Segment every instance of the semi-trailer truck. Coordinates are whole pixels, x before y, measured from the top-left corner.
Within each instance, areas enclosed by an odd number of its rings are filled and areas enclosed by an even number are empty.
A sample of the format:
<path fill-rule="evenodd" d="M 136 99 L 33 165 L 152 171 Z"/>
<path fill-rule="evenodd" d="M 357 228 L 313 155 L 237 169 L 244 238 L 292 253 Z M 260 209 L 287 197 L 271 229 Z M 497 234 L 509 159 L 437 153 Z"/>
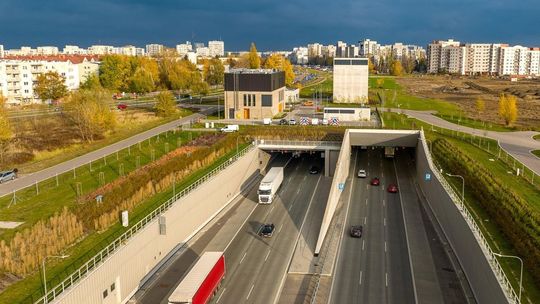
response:
<path fill-rule="evenodd" d="M 283 180 L 284 167 L 272 167 L 267 173 L 261 182 L 258 193 L 259 195 L 259 204 L 271 204 Z"/>
<path fill-rule="evenodd" d="M 223 252 L 205 252 L 182 280 L 175 290 L 173 292 L 168 299 L 168 304 L 204 304 L 209 303 L 212 298 L 216 293 L 225 274 L 225 261 Z"/>

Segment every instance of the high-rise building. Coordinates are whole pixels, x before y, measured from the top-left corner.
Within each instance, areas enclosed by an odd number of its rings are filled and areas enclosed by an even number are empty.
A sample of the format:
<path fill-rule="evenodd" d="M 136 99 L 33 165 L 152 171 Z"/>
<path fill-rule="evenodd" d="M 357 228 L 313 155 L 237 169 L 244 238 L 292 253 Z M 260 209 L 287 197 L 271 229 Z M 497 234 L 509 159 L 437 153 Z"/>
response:
<path fill-rule="evenodd" d="M 186 41 L 185 43 L 176 45 L 176 50 L 179 56 L 183 56 L 192 51 L 193 50 L 192 45 L 190 41 Z"/>
<path fill-rule="evenodd" d="M 68 55 L 84 55 L 88 54 L 88 52 L 87 50 L 74 45 L 67 45 L 63 48 L 62 52 L 63 54 Z"/>
<path fill-rule="evenodd" d="M 40 46 L 38 47 L 37 48 L 37 54 L 40 55 L 57 55 L 59 54 L 59 50 L 58 47 L 52 46 Z"/>
<path fill-rule="evenodd" d="M 101 45 L 93 45 L 88 48 L 88 52 L 89 54 L 98 55 L 102 55 L 113 54 L 113 46 Z"/>
<path fill-rule="evenodd" d="M 146 46 L 146 53 L 147 55 L 152 57 L 160 55 L 164 50 L 164 46 L 160 44 L 149 44 L 147 45 Z"/>
<path fill-rule="evenodd" d="M 378 55 L 379 50 L 380 46 L 377 42 L 378 41 L 373 41 L 369 39 L 364 39 L 363 41 L 359 42 L 360 48 L 360 55 L 364 56 L 366 57 L 371 55 L 372 56 Z"/>
<path fill-rule="evenodd" d="M 207 47 L 200 47 L 196 49 L 196 52 L 197 56 L 204 57 L 210 57 L 210 49 Z"/>
<path fill-rule="evenodd" d="M 193 44 L 194 50 L 195 52 L 198 48 L 202 48 L 205 47 L 204 43 L 198 42 L 196 42 Z"/>
<path fill-rule="evenodd" d="M 308 56 L 309 58 L 313 58 L 322 56 L 322 44 L 316 43 L 312 43 L 314 44 L 308 44 Z"/>
<path fill-rule="evenodd" d="M 218 57 L 223 57 L 225 53 L 224 50 L 224 42 L 222 41 L 210 41 L 208 42 L 208 46 L 209 52 L 211 57 L 220 56 Z"/>
<path fill-rule="evenodd" d="M 4 56 L 4 46 L 2 45 L 0 45 L 0 58 L 3 58 Z"/>
<path fill-rule="evenodd" d="M 452 39 L 450 39 L 446 41 L 439 40 L 435 41 L 428 45 L 427 54 L 427 63 L 428 67 L 427 69 L 428 73 L 437 73 L 443 69 L 444 69 L 444 64 L 440 64 L 443 56 L 443 53 L 448 52 L 448 47 L 460 47 L 460 41 L 455 41 Z M 446 58 L 448 54 L 445 54 L 444 58 Z M 443 51 L 444 47 L 447 50 Z"/>
<path fill-rule="evenodd" d="M 368 102 L 368 77 L 369 73 L 368 66 L 368 58 L 334 58 L 333 73 L 333 101 L 339 103 L 354 103 L 363 104 Z"/>

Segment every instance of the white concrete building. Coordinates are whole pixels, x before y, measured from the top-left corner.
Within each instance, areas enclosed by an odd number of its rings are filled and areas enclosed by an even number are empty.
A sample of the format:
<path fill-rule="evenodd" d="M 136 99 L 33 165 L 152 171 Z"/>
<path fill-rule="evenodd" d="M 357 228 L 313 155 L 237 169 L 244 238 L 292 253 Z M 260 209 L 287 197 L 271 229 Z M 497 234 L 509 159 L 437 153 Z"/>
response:
<path fill-rule="evenodd" d="M 289 57 L 292 63 L 299 64 L 307 64 L 308 62 L 308 49 L 305 47 L 295 47 Z"/>
<path fill-rule="evenodd" d="M 0 45 L 0 58 L 3 58 L 4 56 L 4 46 L 2 45 Z"/>
<path fill-rule="evenodd" d="M 186 56 L 188 60 L 192 63 L 196 65 L 197 63 L 197 54 L 194 52 L 190 52 L 192 51 L 188 52 L 183 56 Z"/>
<path fill-rule="evenodd" d="M 164 50 L 164 46 L 160 44 L 150 44 L 146 45 L 146 54 L 149 56 L 156 56 L 160 55 L 163 51 Z"/>
<path fill-rule="evenodd" d="M 176 50 L 179 56 L 181 56 L 185 55 L 193 50 L 191 42 L 187 41 L 185 42 L 187 43 L 181 44 L 176 45 Z"/>
<path fill-rule="evenodd" d="M 207 47 L 200 47 L 196 49 L 196 52 L 197 56 L 204 57 L 210 57 L 210 49 Z"/>
<path fill-rule="evenodd" d="M 334 108 L 330 107 L 325 107 L 323 116 L 325 120 L 330 120 L 335 118 L 339 121 L 369 121 L 371 118 L 371 112 L 369 107 L 351 108 L 342 108 L 338 107 Z"/>
<path fill-rule="evenodd" d="M 83 48 L 78 47 L 80 46 L 71 45 L 67 45 L 63 48 L 62 52 L 63 54 L 68 55 L 84 55 L 88 54 L 88 50 Z"/>
<path fill-rule="evenodd" d="M 322 56 L 322 49 L 323 45 L 318 43 L 314 43 L 312 44 L 308 44 L 307 49 L 308 47 L 308 56 L 309 58 L 313 58 Z"/>
<path fill-rule="evenodd" d="M 296 88 L 293 89 L 285 88 L 285 103 L 287 104 L 291 103 L 295 103 L 299 101 L 300 100 L 299 97 L 300 89 Z"/>
<path fill-rule="evenodd" d="M 113 54 L 113 46 L 103 45 L 93 45 L 88 48 L 88 54 L 98 55 L 102 55 Z"/>
<path fill-rule="evenodd" d="M 37 48 L 37 54 L 40 55 L 57 55 L 59 54 L 59 50 L 58 47 L 52 46 L 40 46 L 38 47 Z"/>
<path fill-rule="evenodd" d="M 429 73 L 437 73 L 445 68 L 446 63 L 442 64 L 441 62 L 447 58 L 450 55 L 444 53 L 448 52 L 448 47 L 460 47 L 460 41 L 455 41 L 452 39 L 450 39 L 446 41 L 439 40 L 435 41 L 428 45 L 427 54 L 427 66 L 428 64 L 427 71 Z M 446 48 L 444 52 L 443 48 Z"/>
<path fill-rule="evenodd" d="M 363 41 L 359 42 L 360 51 L 360 55 L 366 57 L 370 55 L 375 56 L 373 55 L 378 55 L 380 46 L 377 42 L 378 41 L 373 41 L 369 39 L 364 39 Z"/>
<path fill-rule="evenodd" d="M 333 75 L 333 98 L 334 102 L 345 103 L 354 103 L 363 104 L 368 102 L 368 77 L 369 73 L 368 68 L 368 58 L 334 58 Z"/>
<path fill-rule="evenodd" d="M 212 57 L 218 56 L 219 57 L 223 57 L 225 53 L 224 50 L 224 42 L 222 41 L 209 41 L 208 43 L 208 47 L 211 58 Z"/>

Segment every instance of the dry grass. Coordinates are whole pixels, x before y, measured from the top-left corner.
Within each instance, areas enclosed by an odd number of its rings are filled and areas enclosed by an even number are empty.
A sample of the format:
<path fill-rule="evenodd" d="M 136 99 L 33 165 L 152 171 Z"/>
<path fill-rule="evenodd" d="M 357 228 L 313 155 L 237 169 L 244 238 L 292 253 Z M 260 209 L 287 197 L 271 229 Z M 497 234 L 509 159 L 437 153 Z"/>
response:
<path fill-rule="evenodd" d="M 478 78 L 450 76 L 410 76 L 406 77 L 397 78 L 397 82 L 406 89 L 409 94 L 426 98 L 431 98 L 444 100 L 456 104 L 471 118 L 498 124 L 504 124 L 503 120 L 498 115 L 498 98 L 501 93 L 510 94 L 514 95 L 518 97 L 518 119 L 516 123 L 517 127 L 523 129 L 540 129 L 540 80 L 521 80 L 517 82 L 510 82 L 509 80 L 495 79 L 491 79 L 486 77 Z M 482 98 L 485 102 L 485 113 L 478 113 L 475 106 L 475 102 L 477 98 Z"/>

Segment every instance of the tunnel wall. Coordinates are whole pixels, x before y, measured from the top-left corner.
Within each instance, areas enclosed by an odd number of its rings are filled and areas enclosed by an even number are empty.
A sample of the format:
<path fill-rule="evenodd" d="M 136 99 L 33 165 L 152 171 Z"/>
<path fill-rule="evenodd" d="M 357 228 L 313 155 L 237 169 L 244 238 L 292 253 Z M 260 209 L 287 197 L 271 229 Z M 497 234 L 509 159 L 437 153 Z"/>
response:
<path fill-rule="evenodd" d="M 442 177 L 433 164 L 424 137 L 419 136 L 416 151 L 416 158 L 417 180 L 421 190 L 427 199 L 428 204 L 441 228 L 452 248 L 463 270 L 478 303 L 508 303 L 502 288 L 498 281 L 496 276 L 489 263 L 488 259 L 473 232 L 458 207 L 459 203 L 457 197 L 453 199 L 441 182 Z M 426 178 L 426 174 L 431 174 L 431 179 Z"/>
<path fill-rule="evenodd" d="M 84 303 L 126 303 L 134 293 L 144 282 L 166 259 L 202 228 L 236 197 L 240 193 L 247 188 L 252 180 L 259 176 L 259 169 L 267 164 L 270 158 L 260 154 L 263 158 L 259 160 L 260 150 L 254 147 L 241 158 L 214 177 L 202 184 L 195 190 L 177 201 L 163 215 L 166 222 L 166 235 L 160 234 L 158 218 L 141 230 L 116 252 L 95 269 L 85 278 L 66 291 L 52 303 L 60 303 L 75 304 Z M 106 289 L 109 294 L 104 299 L 103 294 Z M 114 291 L 110 290 L 113 283 Z"/>

